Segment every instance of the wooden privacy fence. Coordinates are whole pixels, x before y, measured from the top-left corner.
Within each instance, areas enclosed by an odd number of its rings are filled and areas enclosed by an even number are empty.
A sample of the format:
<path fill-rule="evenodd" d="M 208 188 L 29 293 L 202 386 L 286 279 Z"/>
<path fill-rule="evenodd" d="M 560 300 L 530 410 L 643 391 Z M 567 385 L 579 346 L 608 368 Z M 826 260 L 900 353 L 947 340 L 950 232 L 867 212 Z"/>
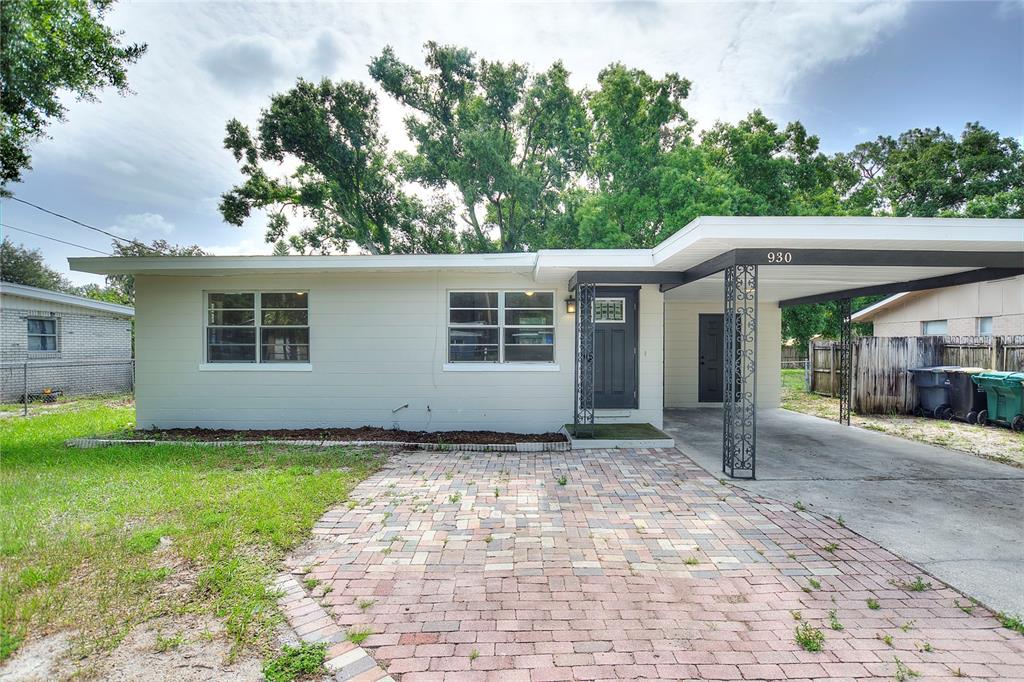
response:
<path fill-rule="evenodd" d="M 853 340 L 852 408 L 859 413 L 911 413 L 918 402 L 916 387 L 907 369 L 926 366 L 953 365 L 1008 371 L 1024 371 L 1024 336 L 978 337 L 860 337 Z M 810 349 L 811 366 L 809 388 L 813 392 L 834 397 L 838 395 L 839 382 L 837 342 L 813 342 Z"/>
<path fill-rule="evenodd" d="M 808 358 L 807 352 L 799 349 L 795 346 L 789 346 L 783 345 L 781 348 L 781 360 L 783 368 L 803 368 Z"/>

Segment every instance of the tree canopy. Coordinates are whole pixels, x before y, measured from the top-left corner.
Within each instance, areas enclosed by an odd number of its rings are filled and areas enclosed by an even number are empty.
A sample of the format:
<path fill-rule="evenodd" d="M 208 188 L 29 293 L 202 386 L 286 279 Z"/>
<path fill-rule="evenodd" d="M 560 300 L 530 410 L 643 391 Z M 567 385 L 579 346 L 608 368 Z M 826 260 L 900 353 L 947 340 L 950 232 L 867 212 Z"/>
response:
<path fill-rule="evenodd" d="M 67 109 L 60 96 L 68 92 L 78 99 L 95 100 L 100 89 L 109 86 L 124 94 L 129 92 L 126 71 L 127 66 L 137 61 L 147 50 L 146 44 L 123 43 L 123 32 L 113 30 L 102 23 L 114 0 L 4 0 L 0 5 L 0 105 L 3 121 L 0 127 L 0 197 L 10 191 L 4 188 L 10 183 L 20 181 L 22 172 L 31 167 L 30 145 L 45 136 L 47 127 L 54 121 L 64 120 Z"/>
<path fill-rule="evenodd" d="M 818 138 L 797 121 L 780 124 L 757 109 L 737 122 L 715 122 L 701 131 L 684 108 L 692 83 L 677 72 L 657 76 L 616 62 L 601 70 L 594 88 L 573 87 L 568 70 L 558 61 L 539 71 L 519 62 L 487 61 L 464 47 L 426 43 L 422 68 L 401 60 L 390 47 L 371 60 L 367 72 L 375 87 L 406 109 L 404 124 L 409 151 L 392 152 L 380 131 L 377 94 L 366 85 L 352 81 L 309 83 L 300 79 L 290 91 L 273 96 L 254 133 L 235 118 L 228 123 L 225 144 L 241 164 L 245 181 L 222 196 L 221 211 L 227 221 L 239 225 L 257 209 L 268 211 L 266 237 L 277 253 L 358 249 L 371 253 L 522 251 L 544 248 L 633 248 L 654 246 L 700 215 L 870 215 L 1024 217 L 1024 153 L 1017 141 L 972 122 L 958 136 L 936 129 L 915 129 L 865 142 L 844 153 L 824 154 Z M 838 320 L 834 304 L 784 310 L 784 334 L 804 346 L 814 334 L 831 332 Z M 301 226 L 289 231 L 289 216 L 302 216 Z"/>

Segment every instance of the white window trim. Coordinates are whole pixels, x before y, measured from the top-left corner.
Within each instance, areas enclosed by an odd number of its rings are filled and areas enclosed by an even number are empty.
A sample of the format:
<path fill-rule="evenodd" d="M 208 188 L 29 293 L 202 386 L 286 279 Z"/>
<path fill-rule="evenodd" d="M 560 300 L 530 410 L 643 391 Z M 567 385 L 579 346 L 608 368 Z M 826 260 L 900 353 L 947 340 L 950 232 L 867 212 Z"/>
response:
<path fill-rule="evenodd" d="M 253 371 L 298 372 L 307 372 L 312 371 L 312 363 L 306 363 L 295 362 L 259 363 L 243 363 L 239 362 L 231 363 L 226 362 L 224 363 L 201 363 L 199 366 L 199 371 L 224 371 L 233 372 L 238 371 L 242 372 Z"/>
<path fill-rule="evenodd" d="M 262 362 L 262 299 L 261 294 L 291 293 L 302 292 L 307 296 L 307 325 L 290 325 L 295 328 L 305 328 L 310 330 L 309 339 L 309 354 L 312 359 L 312 327 L 310 314 L 311 306 L 311 292 L 307 289 L 211 289 L 202 291 L 202 351 L 199 371 L 295 371 L 299 372 L 312 370 L 312 362 Z M 211 294 L 254 294 L 254 323 L 256 348 L 254 362 L 208 362 L 209 346 L 209 296 Z M 266 325 L 271 328 L 288 327 L 280 325 Z"/>
<path fill-rule="evenodd" d="M 560 367 L 557 363 L 537 361 L 530 362 L 526 361 L 516 361 L 507 363 L 469 362 L 447 362 L 443 364 L 442 371 L 447 372 L 560 372 Z"/>
<path fill-rule="evenodd" d="M 445 290 L 445 327 L 444 331 L 445 351 L 443 371 L 462 371 L 469 372 L 478 371 L 560 371 L 556 361 L 558 348 L 558 299 L 556 290 L 521 288 L 497 289 L 464 287 Z M 499 322 L 495 327 L 498 331 L 498 344 L 499 359 L 495 362 L 451 362 L 450 330 L 456 328 L 492 327 L 492 325 L 470 324 L 457 324 L 453 326 L 451 322 L 451 293 L 496 293 L 498 297 L 497 313 Z M 508 328 L 520 328 L 551 329 L 553 337 L 551 361 L 505 361 L 504 330 Z M 505 325 L 505 293 L 524 293 L 528 291 L 544 294 L 552 294 L 552 325 Z"/>
<path fill-rule="evenodd" d="M 29 315 L 25 317 L 26 347 L 26 352 L 34 356 L 54 356 L 60 354 L 62 346 L 61 337 L 61 321 L 59 317 L 48 317 L 36 315 Z M 29 343 L 28 339 L 33 336 L 53 336 L 55 339 L 55 348 L 51 350 L 28 349 Z M 32 320 L 47 321 L 54 321 L 54 334 L 30 334 L 28 331 L 28 322 Z"/>

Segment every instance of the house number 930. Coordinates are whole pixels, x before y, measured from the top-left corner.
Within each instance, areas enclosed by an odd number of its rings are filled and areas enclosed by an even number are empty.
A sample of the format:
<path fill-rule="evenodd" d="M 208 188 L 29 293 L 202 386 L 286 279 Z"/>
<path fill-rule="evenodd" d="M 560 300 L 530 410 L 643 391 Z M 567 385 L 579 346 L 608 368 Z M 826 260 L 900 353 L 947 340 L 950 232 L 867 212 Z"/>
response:
<path fill-rule="evenodd" d="M 789 263 L 792 261 L 792 253 L 787 251 L 768 251 L 767 258 L 768 263 L 776 264 Z"/>

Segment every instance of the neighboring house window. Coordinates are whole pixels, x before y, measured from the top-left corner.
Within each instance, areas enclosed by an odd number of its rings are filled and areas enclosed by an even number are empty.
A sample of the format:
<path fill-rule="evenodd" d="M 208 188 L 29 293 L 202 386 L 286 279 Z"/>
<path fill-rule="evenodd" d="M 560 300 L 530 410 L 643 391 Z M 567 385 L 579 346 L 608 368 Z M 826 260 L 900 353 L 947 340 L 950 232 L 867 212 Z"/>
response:
<path fill-rule="evenodd" d="M 992 316 L 978 317 L 978 333 L 982 336 L 992 336 L 993 320 Z"/>
<path fill-rule="evenodd" d="M 214 293 L 207 294 L 207 323 L 206 327 L 207 363 L 252 363 L 309 362 L 308 292 L 274 292 Z"/>
<path fill-rule="evenodd" d="M 519 291 L 493 292 L 449 292 L 448 362 L 478 362 L 501 363 L 528 362 L 554 362 L 554 292 Z"/>
<path fill-rule="evenodd" d="M 57 323 L 57 319 L 38 319 L 28 318 L 27 323 L 28 344 L 27 347 L 28 351 L 37 352 L 56 352 L 58 348 Z"/>
<path fill-rule="evenodd" d="M 931 320 L 922 322 L 922 335 L 928 336 L 937 335 L 946 335 L 948 330 L 948 321 L 944 319 L 942 320 Z"/>

